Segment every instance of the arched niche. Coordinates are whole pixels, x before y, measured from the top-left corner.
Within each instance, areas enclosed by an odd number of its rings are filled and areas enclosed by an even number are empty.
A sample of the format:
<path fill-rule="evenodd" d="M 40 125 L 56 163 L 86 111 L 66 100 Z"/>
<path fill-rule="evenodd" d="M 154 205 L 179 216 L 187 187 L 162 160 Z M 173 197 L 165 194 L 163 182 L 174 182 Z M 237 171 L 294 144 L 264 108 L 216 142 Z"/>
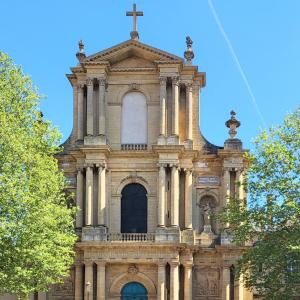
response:
<path fill-rule="evenodd" d="M 214 233 L 217 233 L 217 226 L 216 221 L 212 216 L 213 214 L 217 212 L 217 207 L 218 203 L 217 199 L 213 193 L 206 193 L 202 194 L 197 202 L 198 209 L 199 227 L 198 229 L 200 234 L 204 229 L 204 225 L 211 225 L 211 228 Z"/>
<path fill-rule="evenodd" d="M 132 91 L 134 92 L 129 92 L 123 97 L 122 102 L 121 128 L 121 144 L 147 144 L 148 121 L 147 104 L 147 100 L 144 94 L 137 91 Z"/>

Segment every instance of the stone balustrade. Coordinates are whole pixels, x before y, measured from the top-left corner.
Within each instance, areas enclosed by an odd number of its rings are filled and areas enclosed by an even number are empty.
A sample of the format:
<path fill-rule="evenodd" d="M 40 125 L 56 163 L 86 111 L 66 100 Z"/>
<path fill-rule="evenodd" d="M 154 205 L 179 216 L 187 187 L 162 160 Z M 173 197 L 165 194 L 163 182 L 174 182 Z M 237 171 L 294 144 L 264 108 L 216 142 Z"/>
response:
<path fill-rule="evenodd" d="M 154 242 L 155 240 L 155 234 L 151 233 L 110 233 L 108 236 L 108 241 L 113 242 Z"/>
<path fill-rule="evenodd" d="M 122 144 L 121 146 L 121 150 L 124 151 L 140 151 L 147 150 L 147 144 Z"/>

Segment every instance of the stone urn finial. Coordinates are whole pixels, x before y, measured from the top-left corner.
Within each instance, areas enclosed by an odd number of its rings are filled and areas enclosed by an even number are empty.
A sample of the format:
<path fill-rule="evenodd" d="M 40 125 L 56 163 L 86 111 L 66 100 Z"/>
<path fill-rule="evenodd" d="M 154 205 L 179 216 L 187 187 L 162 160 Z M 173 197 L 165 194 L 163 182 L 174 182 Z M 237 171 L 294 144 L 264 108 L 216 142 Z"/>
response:
<path fill-rule="evenodd" d="M 76 56 L 79 62 L 82 62 L 86 56 L 85 53 L 84 48 L 84 44 L 82 40 L 81 39 L 78 43 L 79 48 L 79 52 L 76 53 Z"/>
<path fill-rule="evenodd" d="M 187 65 L 192 65 L 192 61 L 195 56 L 193 50 L 192 51 L 192 46 L 193 42 L 190 36 L 187 36 L 186 39 L 187 50 L 184 52 L 184 56 L 187 62 Z"/>
<path fill-rule="evenodd" d="M 240 121 L 237 120 L 235 116 L 236 116 L 236 114 L 233 110 L 229 113 L 231 114 L 231 118 L 230 119 L 226 121 L 225 125 L 230 129 L 229 131 L 230 139 L 234 139 L 236 136 L 237 132 L 237 128 L 241 125 Z"/>

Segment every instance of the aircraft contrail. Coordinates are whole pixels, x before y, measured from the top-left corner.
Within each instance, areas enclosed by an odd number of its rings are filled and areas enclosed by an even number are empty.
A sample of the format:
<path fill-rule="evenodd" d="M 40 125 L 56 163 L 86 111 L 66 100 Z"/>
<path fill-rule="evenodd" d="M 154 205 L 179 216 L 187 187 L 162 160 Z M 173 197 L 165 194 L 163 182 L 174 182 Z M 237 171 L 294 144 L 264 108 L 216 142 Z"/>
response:
<path fill-rule="evenodd" d="M 237 56 L 230 40 L 226 33 L 222 24 L 220 20 L 212 2 L 212 0 L 208 0 L 208 3 L 212 14 L 224 39 L 229 49 L 231 55 L 234 61 L 243 80 L 246 86 L 249 93 L 251 99 L 254 105 L 256 111 L 263 125 L 265 129 L 266 127 L 266 123 L 257 103 L 256 99 L 253 92 L 246 75 L 241 65 Z"/>

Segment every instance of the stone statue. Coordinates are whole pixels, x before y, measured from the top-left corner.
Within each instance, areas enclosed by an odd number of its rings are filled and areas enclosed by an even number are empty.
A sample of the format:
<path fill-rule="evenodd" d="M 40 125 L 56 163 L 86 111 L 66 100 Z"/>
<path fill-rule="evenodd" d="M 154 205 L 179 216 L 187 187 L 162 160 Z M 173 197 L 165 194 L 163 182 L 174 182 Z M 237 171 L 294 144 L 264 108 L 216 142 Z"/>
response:
<path fill-rule="evenodd" d="M 204 226 L 212 225 L 211 223 L 211 219 L 212 209 L 209 202 L 207 202 L 202 205 L 203 215 Z"/>

